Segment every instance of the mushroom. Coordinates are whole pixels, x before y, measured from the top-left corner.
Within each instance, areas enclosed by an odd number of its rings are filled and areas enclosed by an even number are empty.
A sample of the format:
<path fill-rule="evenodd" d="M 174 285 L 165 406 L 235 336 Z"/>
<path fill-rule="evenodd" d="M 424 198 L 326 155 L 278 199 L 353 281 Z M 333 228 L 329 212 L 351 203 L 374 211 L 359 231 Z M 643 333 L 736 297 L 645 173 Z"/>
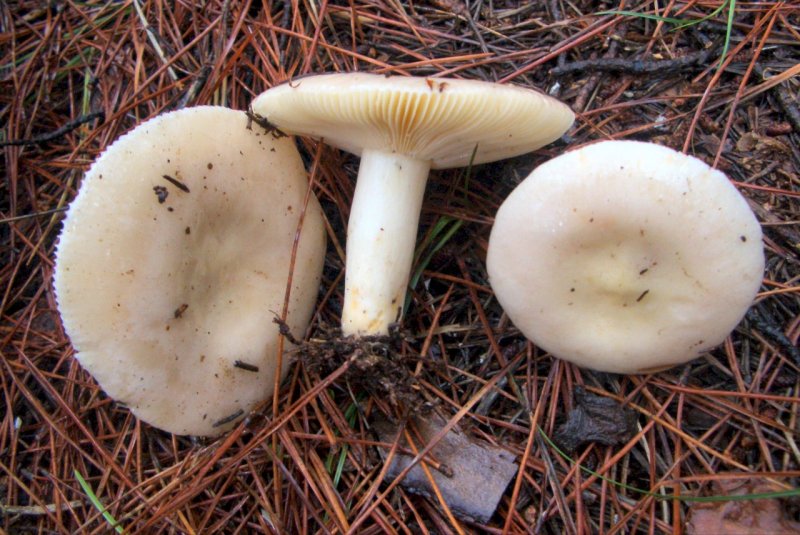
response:
<path fill-rule="evenodd" d="M 307 176 L 296 148 L 289 139 L 275 139 L 261 128 L 249 129 L 245 113 L 207 105 L 164 114 L 142 124 L 113 143 L 92 165 L 68 211 L 58 246 L 54 283 L 63 323 L 80 361 L 110 396 L 128 406 L 137 417 L 161 429 L 178 434 L 215 436 L 232 427 L 236 420 L 271 395 L 278 371 L 279 334 L 271 320 L 283 308 L 295 239 L 307 189 Z M 305 209 L 293 270 L 287 322 L 294 332 L 302 332 L 309 323 L 317 295 L 325 248 L 324 226 L 318 201 L 312 195 Z"/>
<path fill-rule="evenodd" d="M 361 160 L 348 226 L 346 276 L 342 328 L 344 334 L 386 334 L 389 325 L 400 318 L 411 266 L 421 206 L 429 170 L 479 164 L 530 152 L 559 138 L 572 124 L 574 116 L 566 105 L 532 90 L 478 81 L 389 76 L 360 73 L 316 75 L 275 87 L 258 96 L 252 103 L 253 111 L 284 132 L 321 138 L 327 143 L 360 156 Z"/>
<path fill-rule="evenodd" d="M 645 373 L 687 362 L 721 343 L 742 318 L 760 286 L 764 265 L 760 226 L 746 202 L 725 176 L 697 159 L 657 145 L 631 141 L 604 141 L 562 155 L 536 168 L 500 206 L 489 240 L 487 268 L 494 293 L 511 320 L 528 338 L 557 357 L 587 368 L 618 373 Z"/>

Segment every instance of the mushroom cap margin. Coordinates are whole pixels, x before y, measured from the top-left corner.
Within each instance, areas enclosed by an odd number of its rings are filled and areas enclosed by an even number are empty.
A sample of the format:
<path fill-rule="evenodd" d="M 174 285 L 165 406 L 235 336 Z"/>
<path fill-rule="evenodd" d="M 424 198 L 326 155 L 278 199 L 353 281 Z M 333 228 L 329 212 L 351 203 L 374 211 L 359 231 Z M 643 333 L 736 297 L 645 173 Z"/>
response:
<path fill-rule="evenodd" d="M 494 161 L 530 152 L 558 139 L 573 123 L 574 115 L 568 106 L 551 97 L 530 89 L 488 82 L 456 79 L 390 76 L 364 73 L 335 73 L 310 76 L 274 87 L 259 95 L 252 103 L 252 109 L 282 131 L 323 139 L 326 143 L 357 155 L 366 150 L 397 152 L 430 162 L 433 169 L 451 168 Z"/>

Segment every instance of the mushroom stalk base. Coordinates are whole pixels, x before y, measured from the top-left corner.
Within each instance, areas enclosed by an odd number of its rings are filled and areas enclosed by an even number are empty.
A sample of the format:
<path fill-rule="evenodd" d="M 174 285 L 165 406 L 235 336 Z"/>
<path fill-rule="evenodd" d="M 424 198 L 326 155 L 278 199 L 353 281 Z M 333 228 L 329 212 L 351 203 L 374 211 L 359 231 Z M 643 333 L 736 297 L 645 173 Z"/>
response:
<path fill-rule="evenodd" d="M 389 324 L 400 320 L 412 262 L 422 201 L 431 163 L 399 154 L 379 151 L 363 151 L 348 227 L 344 308 L 342 314 L 342 330 L 345 335 L 362 335 L 387 334 Z"/>

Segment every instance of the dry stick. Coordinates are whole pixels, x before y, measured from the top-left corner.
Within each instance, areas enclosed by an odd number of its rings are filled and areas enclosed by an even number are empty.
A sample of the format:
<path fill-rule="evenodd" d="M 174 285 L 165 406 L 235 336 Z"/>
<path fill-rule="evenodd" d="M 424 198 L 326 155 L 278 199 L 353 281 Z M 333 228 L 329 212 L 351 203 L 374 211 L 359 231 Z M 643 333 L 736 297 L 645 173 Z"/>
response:
<path fill-rule="evenodd" d="M 706 444 L 696 439 L 687 433 L 678 428 L 666 419 L 661 417 L 661 411 L 655 414 L 636 404 L 630 403 L 630 407 L 641 413 L 650 419 L 648 425 L 657 423 L 678 435 L 682 439 L 688 444 L 727 464 L 734 466 L 740 470 L 748 472 L 752 471 L 749 467 L 730 458 L 712 448 Z M 675 395 L 674 391 L 671 395 Z"/>
<path fill-rule="evenodd" d="M 97 119 L 102 123 L 105 119 L 105 115 L 103 111 L 98 111 L 83 115 L 66 123 L 54 131 L 27 139 L 0 141 L 0 147 L 13 146 L 40 145 L 64 136 L 84 124 Z"/>
<path fill-rule="evenodd" d="M 704 441 L 727 422 L 728 418 L 724 417 L 718 421 L 697 440 Z M 619 521 L 618 525 L 622 526 L 626 521 L 636 513 L 637 509 L 647 502 L 643 502 L 631 507 L 631 509 Z M 669 485 L 680 484 L 680 481 L 666 479 L 666 474 L 659 480 L 659 484 L 652 485 L 650 491 L 663 486 Z M 573 493 L 587 491 L 594 480 L 587 480 L 582 486 L 574 490 Z M 674 461 L 673 466 L 679 465 L 693 451 L 688 451 L 683 453 L 681 458 Z M 602 485 L 605 489 L 609 483 L 608 479 L 604 477 Z M 745 477 L 751 477 L 756 474 L 741 474 Z M 707 467 L 708 471 L 712 471 L 711 467 Z M 714 475 L 708 477 L 713 478 L 718 477 Z M 653 496 L 648 496 L 647 499 L 654 498 Z M 680 500 L 673 501 L 680 504 Z M 573 494 L 567 496 L 568 500 Z"/>
<path fill-rule="evenodd" d="M 424 67 L 437 67 L 441 65 L 453 63 L 465 63 L 466 67 L 471 68 L 476 65 L 475 61 L 483 59 L 491 58 L 496 61 L 496 57 L 486 53 L 471 53 L 441 58 L 427 58 L 413 51 L 400 46 L 393 44 L 392 48 L 404 54 L 414 57 L 419 58 L 418 61 L 408 62 L 400 66 L 393 66 L 385 68 L 376 69 L 372 72 L 383 74 L 388 74 L 407 73 L 413 69 Z M 437 77 L 443 76 L 446 70 L 436 74 Z"/>
<path fill-rule="evenodd" d="M 157 55 L 167 67 L 168 73 L 173 82 L 178 80 L 178 78 L 169 61 L 168 62 L 163 50 L 160 45 L 159 40 L 156 34 L 151 28 L 143 12 L 140 4 L 140 0 L 133 0 L 133 4 L 138 17 L 147 35 L 148 39 L 155 50 Z"/>
<path fill-rule="evenodd" d="M 392 66 L 377 59 L 374 59 L 364 54 L 360 54 L 351 50 L 342 48 L 325 42 L 316 44 L 320 47 L 331 53 L 335 53 L 363 61 L 376 67 L 387 69 L 391 69 Z M 313 38 L 307 35 L 298 33 L 288 29 L 273 27 L 269 29 L 282 35 L 287 35 L 298 40 L 313 43 Z"/>
<path fill-rule="evenodd" d="M 762 393 L 742 392 L 714 390 L 705 390 L 699 391 L 695 388 L 688 387 L 681 385 L 674 385 L 659 381 L 654 381 L 650 383 L 665 390 L 671 390 L 693 394 L 702 394 L 703 398 L 724 397 L 751 398 L 786 403 L 800 403 L 800 399 L 786 396 Z M 784 429 L 789 430 L 789 428 Z"/>
<path fill-rule="evenodd" d="M 489 52 L 487 45 L 483 37 L 480 29 L 474 19 L 469 9 L 465 9 L 461 16 L 466 19 L 467 22 L 477 39 L 483 52 L 488 54 Z"/>
<path fill-rule="evenodd" d="M 75 501 L 64 502 L 60 504 L 49 504 L 42 506 L 24 506 L 6 505 L 0 504 L 0 514 L 7 515 L 38 516 L 55 513 L 57 511 L 65 511 L 82 506 L 84 502 L 80 500 L 73 500 Z"/>
<path fill-rule="evenodd" d="M 777 321 L 768 309 L 760 304 L 748 311 L 747 318 L 754 323 L 754 326 L 768 336 L 784 350 L 794 361 L 796 365 L 800 366 L 800 350 L 786 335 Z"/>
<path fill-rule="evenodd" d="M 417 521 L 415 527 L 418 527 L 418 531 L 414 532 L 414 535 L 431 535 L 431 532 L 427 529 L 425 520 L 423 520 L 422 516 L 418 511 L 410 497 L 404 493 L 400 497 L 408 508 L 413 516 L 413 520 Z M 406 521 L 400 524 L 406 531 L 407 533 L 411 533 L 406 526 L 411 519 L 407 514 L 406 517 Z"/>
<path fill-rule="evenodd" d="M 227 473 L 224 481 L 213 490 L 215 490 L 210 499 L 206 501 L 204 510 L 196 522 L 198 532 L 203 533 L 217 533 L 218 531 L 214 525 L 208 525 L 215 510 L 219 508 L 223 497 L 230 497 L 226 492 L 237 475 L 236 471 L 231 470 Z M 229 502 L 225 505 L 235 511 L 237 507 Z M 180 509 L 175 512 L 180 516 Z M 230 519 L 230 510 L 227 512 Z"/>
<path fill-rule="evenodd" d="M 332 533 L 325 525 L 324 519 L 321 518 L 313 506 L 308 500 L 306 494 L 293 476 L 291 472 L 285 464 L 277 454 L 266 445 L 263 449 L 274 465 L 277 465 L 285 478 L 293 488 L 305 505 L 305 509 L 309 515 L 313 516 L 324 533 Z M 276 515 L 275 519 L 281 519 Z"/>
<path fill-rule="evenodd" d="M 427 50 L 429 50 L 429 46 L 425 39 L 419 34 L 417 27 L 408 16 L 406 12 L 402 2 L 398 0 L 391 0 L 394 4 L 396 9 L 400 16 L 403 20 L 403 24 L 412 32 L 422 46 Z"/>
<path fill-rule="evenodd" d="M 469 292 L 471 300 L 478 310 L 478 315 L 485 330 L 491 346 L 500 365 L 505 366 L 507 362 L 496 340 L 492 334 L 492 330 L 484 311 L 480 304 L 474 285 L 468 285 Z M 461 256 L 457 256 L 456 260 L 464 280 L 473 282 L 464 260 Z M 526 399 L 520 393 L 515 391 L 515 394 L 519 395 L 519 399 Z"/>
<path fill-rule="evenodd" d="M 336 435 L 326 419 L 330 418 L 338 429 L 349 429 L 348 424 L 336 405 L 332 403 L 329 395 L 326 391 L 322 396 L 322 402 L 324 409 L 320 407 L 320 403 L 318 398 L 310 400 L 308 405 L 310 406 L 317 418 L 317 421 L 329 446 L 337 446 L 342 439 Z M 303 369 L 302 379 L 306 388 L 310 388 L 311 384 L 311 379 L 307 372 L 307 370 Z M 295 421 L 291 421 L 288 423 L 296 428 L 300 428 L 299 422 Z M 302 417 L 307 420 L 308 416 Z M 297 375 L 299 382 L 299 373 Z"/>
<path fill-rule="evenodd" d="M 744 473 L 738 472 L 732 472 L 705 474 L 686 476 L 681 477 L 680 482 L 699 482 L 703 483 L 710 482 L 714 482 L 723 479 L 739 480 L 741 479 L 748 480 L 758 478 L 796 478 L 800 477 L 800 470 L 784 470 L 774 472 L 764 471 Z M 785 490 L 791 490 L 789 486 L 784 484 Z M 665 483 L 675 483 L 670 480 L 665 480 Z"/>
<path fill-rule="evenodd" d="M 564 521 L 565 531 L 571 535 L 577 533 L 577 528 L 572 517 L 568 514 L 569 511 L 560 481 L 554 467 L 552 459 L 548 451 L 547 446 L 540 433 L 534 431 L 536 441 L 545 466 L 547 476 L 562 520 Z M 542 512 L 542 518 L 544 518 L 546 513 Z"/>
<path fill-rule="evenodd" d="M 181 109 L 187 106 L 190 101 L 194 99 L 201 88 L 204 85 L 212 71 L 211 65 L 204 65 L 200 70 L 195 79 L 175 106 L 174 109 Z"/>
<path fill-rule="evenodd" d="M 377 493 L 379 488 L 386 476 L 394 460 L 395 456 L 400 449 L 400 443 L 403 436 L 398 432 L 383 462 L 383 466 L 373 479 L 372 485 L 351 508 L 351 511 L 360 510 L 365 510 L 362 514 L 365 519 L 372 514 L 377 505 L 385 500 L 387 493 L 382 494 L 377 501 L 374 501 L 372 506 L 368 507 L 368 505 L 373 499 Z M 351 530 L 354 531 L 360 523 L 358 517 L 351 526 Z M 404 427 L 408 419 L 407 414 L 399 424 L 400 428 Z M 407 471 L 400 474 L 404 477 Z M 396 479 L 395 484 L 400 481 Z"/>
<path fill-rule="evenodd" d="M 782 477 L 791 478 L 800 475 L 798 471 L 739 472 L 727 472 L 723 474 L 714 471 L 710 466 L 705 466 L 709 474 L 694 476 L 685 476 L 675 480 L 665 479 L 667 474 L 661 479 L 659 486 L 678 485 L 688 482 L 713 482 L 722 479 L 742 479 L 763 478 L 767 479 L 771 482 L 781 486 L 786 490 L 790 490 L 792 486 L 778 482 L 775 478 Z M 700 441 L 712 440 L 712 434 L 719 430 L 730 418 L 731 414 L 729 413 L 718 420 L 718 421 L 697 439 Z M 673 465 L 677 465 L 687 458 L 690 453 L 697 453 L 690 451 L 682 453 L 682 457 L 674 460 Z M 678 498 L 676 502 L 681 503 Z"/>
<path fill-rule="evenodd" d="M 736 357 L 736 353 L 733 346 L 732 338 L 730 336 L 725 339 L 723 346 L 725 353 L 728 358 L 729 367 L 734 376 L 739 391 L 744 392 L 750 391 L 746 385 L 739 366 L 739 361 Z M 772 463 L 772 457 L 766 446 L 761 428 L 758 424 L 759 418 L 750 417 L 749 422 L 758 440 L 759 446 L 762 450 L 764 460 L 771 471 L 776 471 Z M 753 407 L 753 402 L 759 401 L 743 398 L 742 403 L 747 411 L 751 413 L 756 413 Z M 757 383 L 752 383 L 751 388 L 757 388 Z"/>
<path fill-rule="evenodd" d="M 348 521 L 340 497 L 332 490 L 332 486 L 324 485 L 319 485 L 316 478 L 311 477 L 309 468 L 304 461 L 300 452 L 288 435 L 288 430 L 284 428 L 278 428 L 275 434 L 279 439 L 289 457 L 294 461 L 294 465 L 300 472 L 303 476 L 306 483 L 310 488 L 312 492 L 323 505 L 326 515 L 337 522 L 337 530 L 343 533 L 349 531 Z M 316 468 L 318 472 L 322 462 L 314 463 L 315 457 L 312 457 L 312 465 L 317 464 Z"/>
<path fill-rule="evenodd" d="M 451 524 L 459 535 L 466 534 L 460 524 L 454 516 L 451 510 L 443 496 L 435 479 L 428 466 L 427 461 L 423 458 L 419 464 L 423 471 L 440 505 Z M 419 453 L 412 436 L 408 431 L 409 420 L 403 428 L 403 433 L 415 456 Z"/>
<path fill-rule="evenodd" d="M 753 56 L 741 80 L 738 88 L 731 104 L 729 113 L 723 131 L 721 135 L 719 144 L 712 166 L 717 167 L 725 146 L 725 142 L 730 132 L 737 108 L 757 61 L 770 34 L 776 19 L 775 12 L 776 6 L 771 10 L 773 14 L 766 28 L 761 35 L 761 39 L 753 53 Z"/>
<path fill-rule="evenodd" d="M 163 516 L 184 505 L 194 496 L 210 486 L 213 482 L 227 474 L 233 466 L 240 462 L 256 448 L 264 444 L 269 437 L 289 421 L 307 402 L 306 398 L 311 399 L 338 379 L 347 369 L 352 362 L 346 362 L 343 366 L 309 390 L 305 397 L 297 401 L 277 420 L 272 422 L 257 435 L 252 440 L 233 455 L 227 459 L 228 462 L 212 475 L 205 479 L 207 473 L 220 461 L 236 440 L 240 439 L 245 427 L 244 419 L 219 446 L 214 446 L 214 453 L 203 465 L 195 464 L 187 472 L 187 481 L 191 472 L 196 472 L 191 482 L 176 480 L 151 498 L 152 503 L 165 502 L 166 491 L 173 487 L 180 485 L 190 489 L 196 489 L 176 498 L 171 499 L 168 504 L 161 507 L 145 525 L 146 528 L 152 526 L 159 516 Z M 142 488 L 146 482 L 137 486 Z M 186 463 L 191 459 L 187 456 Z M 265 451 L 271 451 L 266 446 Z"/>
<path fill-rule="evenodd" d="M 0 224 L 6 224 L 28 219 L 34 218 L 42 216 L 52 215 L 58 213 L 66 211 L 68 207 L 61 207 L 34 213 L 0 219 Z"/>
<path fill-rule="evenodd" d="M 800 133 L 800 110 L 798 110 L 797 101 L 796 97 L 792 97 L 782 86 L 778 85 L 773 87 L 773 93 L 779 105 L 783 110 L 787 117 L 795 132 Z M 765 83 L 773 77 L 767 77 L 764 69 L 760 64 L 755 63 L 755 71 Z"/>
<path fill-rule="evenodd" d="M 253 485 L 255 489 L 248 485 L 244 487 L 255 503 L 266 511 L 266 514 L 253 514 L 252 518 L 258 520 L 262 526 L 267 527 L 274 532 L 280 533 L 284 531 L 275 523 L 276 515 L 271 509 L 265 486 L 259 477 L 253 477 Z M 261 473 L 261 469 L 254 464 L 252 456 L 242 459 L 247 466 L 249 474 L 257 474 Z M 265 534 L 269 530 L 261 528 Z"/>
<path fill-rule="evenodd" d="M 612 529 L 608 534 L 611 535 L 623 531 L 626 523 L 635 514 L 646 506 L 651 507 L 655 499 L 654 495 L 649 495 L 632 505 L 629 505 L 630 509 L 623 517 L 619 518 L 616 529 Z M 651 430 L 653 426 L 648 423 L 647 430 L 643 429 L 636 440 L 637 443 L 643 435 Z M 662 413 L 672 402 L 673 398 L 671 396 L 662 406 Z M 652 492 L 656 487 L 651 487 L 650 491 Z M 582 490 L 577 488 L 576 492 L 580 492 Z M 651 526 L 655 524 L 655 522 L 651 522 Z"/>
<path fill-rule="evenodd" d="M 377 24 L 383 24 L 387 35 L 398 35 L 404 37 L 409 37 L 403 30 L 410 29 L 425 48 L 429 48 L 429 43 L 454 42 L 465 44 L 473 44 L 474 42 L 460 36 L 430 27 L 414 26 L 409 24 L 402 15 L 399 16 L 405 20 L 387 18 L 370 11 L 360 11 L 356 10 L 355 12 L 359 17 L 368 19 Z M 342 6 L 329 6 L 329 11 L 335 11 L 344 12 L 349 14 L 351 10 Z M 423 34 L 430 37 L 427 40 L 422 37 Z M 395 30 L 389 29 L 389 27 L 398 28 Z M 400 4 L 395 4 L 395 7 Z"/>
<path fill-rule="evenodd" d="M 667 60 L 650 60 L 619 58 L 600 58 L 577 61 L 553 68 L 549 72 L 555 76 L 561 75 L 576 71 L 592 71 L 631 74 L 650 74 L 669 73 L 686 69 L 693 66 L 705 66 L 709 59 L 717 49 L 717 46 L 712 46 L 699 52 L 687 54 L 678 58 Z"/>
<path fill-rule="evenodd" d="M 782 424 L 763 415 L 756 413 L 728 400 L 724 397 L 717 399 L 712 394 L 703 392 L 701 397 L 695 401 L 700 406 L 705 407 L 709 412 L 713 412 L 718 408 L 720 412 L 729 411 L 733 417 L 735 412 L 740 422 L 746 422 L 754 419 L 767 426 L 781 432 L 793 432 L 794 430 Z M 742 400 L 750 399 L 759 400 L 765 400 L 769 399 L 747 391 L 730 392 Z M 785 403 L 792 404 L 796 404 L 799 400 L 790 400 Z M 664 388 L 662 384 L 654 383 L 657 387 Z M 688 392 L 697 394 L 696 390 Z"/>
<path fill-rule="evenodd" d="M 553 25 L 564 22 L 563 13 L 559 6 L 560 0 L 549 0 L 546 8 L 549 9 Z M 557 59 L 557 66 L 563 66 L 566 62 L 566 54 L 560 54 Z M 563 40 L 565 39 L 564 32 L 554 29 L 554 33 Z"/>
<path fill-rule="evenodd" d="M 47 225 L 41 233 L 39 238 L 35 245 L 30 247 L 31 251 L 25 263 L 26 267 L 30 265 L 33 260 L 39 253 L 40 248 L 45 241 L 46 238 L 50 233 L 58 220 L 55 212 L 49 220 Z M 68 185 L 63 190 L 59 198 L 57 207 L 58 209 L 63 208 L 67 201 L 67 197 L 73 181 L 78 174 L 78 170 L 74 170 L 69 176 Z M 0 310 L 4 310 L 5 306 L 5 297 L 3 303 L 0 307 Z M 86 143 L 86 139 L 83 139 L 79 145 L 79 147 Z M 48 260 L 44 259 L 44 263 Z"/>
<path fill-rule="evenodd" d="M 286 324 L 289 306 L 298 246 L 307 208 L 316 179 L 323 144 L 319 144 L 317 152 L 309 174 L 309 180 L 295 233 L 290 259 L 289 274 L 286 286 L 284 300 L 280 318 L 282 324 Z M 282 510 L 281 505 L 281 474 L 277 467 L 273 464 L 273 475 L 275 494 L 274 510 L 280 517 Z M 281 373 L 277 373 L 274 380 L 272 407 L 273 418 L 277 418 L 278 414 Z M 280 371 L 283 365 L 284 343 L 285 333 L 281 332 L 278 342 L 276 365 L 276 369 Z M 276 433 L 272 438 L 272 444 L 277 452 L 278 438 Z"/>
<path fill-rule="evenodd" d="M 160 88 L 142 96 L 146 89 L 158 81 L 158 77 L 176 61 L 180 57 L 191 50 L 196 45 L 208 34 L 215 28 L 220 19 L 215 19 L 189 42 L 180 49 L 164 64 L 160 66 L 146 78 L 134 92 L 130 95 L 128 101 L 130 103 L 123 108 L 118 109 L 111 119 L 112 121 L 123 117 L 139 106 L 152 101 L 158 96 L 171 90 L 174 84 Z"/>
<path fill-rule="evenodd" d="M 310 72 L 311 62 L 316 53 L 316 50 L 320 40 L 322 28 L 325 24 L 324 19 L 327 15 L 328 0 L 322 0 L 319 10 L 316 17 L 316 25 L 310 48 L 306 55 L 305 60 L 300 72 L 303 74 Z"/>
<path fill-rule="evenodd" d="M 543 56 L 499 80 L 499 83 L 506 83 L 521 75 L 526 73 L 536 68 L 542 64 L 566 52 L 591 39 L 601 33 L 606 29 L 617 23 L 617 19 L 610 17 L 604 17 L 583 31 L 567 40 L 567 42 Z"/>
<path fill-rule="evenodd" d="M 601 78 L 600 74 L 597 72 L 590 76 L 588 80 L 580 90 L 576 98 L 573 103 L 572 108 L 579 112 L 584 112 L 589 102 L 590 95 L 594 92 Z M 611 42 L 604 56 L 603 60 L 607 60 L 614 59 L 617 54 L 619 46 L 619 35 L 625 33 L 626 24 L 622 23 L 615 29 L 612 35 Z M 564 62 L 560 61 L 557 68 L 563 68 Z M 565 59 L 565 55 L 560 55 L 559 60 Z M 626 81 L 624 85 L 629 86 L 630 82 Z"/>
<path fill-rule="evenodd" d="M 441 315 L 444 311 L 454 289 L 454 285 L 452 282 L 448 288 L 438 307 L 435 310 L 434 315 L 420 351 L 421 359 L 419 360 L 413 373 L 414 376 L 419 376 L 422 370 L 423 360 L 428 352 L 440 321 Z"/>
<path fill-rule="evenodd" d="M 537 434 L 538 424 L 544 406 L 548 398 L 546 397 L 537 401 L 535 411 L 531 414 L 529 411 L 529 423 L 530 427 L 525 449 L 519 464 L 520 468 L 516 478 L 509 504 L 508 514 L 504 523 L 503 530 L 503 534 L 510 533 L 511 526 L 514 515 L 516 511 L 516 505 L 522 485 L 524 472 L 532 453 L 535 438 Z M 553 376 L 553 368 L 548 375 L 543 391 L 549 392 L 548 384 L 552 382 Z M 530 411 L 530 405 L 526 408 Z"/>
<path fill-rule="evenodd" d="M 239 15 L 234 21 L 229 36 L 222 53 L 222 58 L 228 58 L 228 62 L 220 62 L 215 64 L 215 68 L 218 67 L 227 66 L 227 71 L 218 71 L 215 79 L 223 76 L 223 83 L 227 83 L 227 77 L 231 74 L 233 67 L 243 55 L 244 49 L 251 45 L 251 41 L 247 38 L 248 34 L 244 30 L 247 14 L 247 10 L 240 10 Z M 223 26 L 222 33 L 225 34 L 228 14 L 228 6 L 231 0 L 225 0 L 221 17 L 223 20 Z M 235 36 L 243 35 L 243 41 L 238 49 L 234 49 Z M 227 98 L 227 94 L 222 96 Z"/>
<path fill-rule="evenodd" d="M 725 70 L 733 61 L 735 57 L 744 47 L 749 40 L 744 39 L 733 49 L 729 51 L 727 56 L 724 60 L 724 63 L 718 67 L 705 89 L 700 101 L 696 106 L 696 110 L 686 134 L 686 139 L 682 148 L 682 152 L 688 153 L 692 143 L 694 132 L 704 111 L 705 105 L 708 100 L 711 96 L 712 90 L 716 85 Z M 752 29 L 753 33 L 760 29 L 760 26 L 764 24 L 764 18 Z M 697 81 L 704 75 L 701 75 L 692 81 Z"/>
<path fill-rule="evenodd" d="M 679 440 L 675 440 L 673 456 L 674 462 L 672 471 L 667 471 L 667 473 L 672 473 L 675 479 L 679 479 L 681 475 L 683 442 Z M 681 516 L 681 505 L 679 500 L 674 500 L 672 504 L 673 526 L 673 535 L 681 535 L 682 530 L 682 526 L 680 522 Z M 680 430 L 683 420 L 684 403 L 686 396 L 682 393 L 678 393 L 678 398 L 676 418 L 676 424 Z M 672 492 L 673 496 L 680 496 L 681 492 L 681 484 L 674 484 Z M 678 382 L 685 384 L 688 372 L 690 368 L 686 366 Z M 651 488 L 655 488 L 654 483 L 651 476 Z M 651 472 L 655 474 L 655 466 Z M 665 511 L 665 517 L 667 516 Z"/>
<path fill-rule="evenodd" d="M 641 445 L 642 453 L 647 463 L 642 465 L 647 467 L 648 479 L 649 488 L 653 488 L 655 481 L 656 468 L 655 437 L 655 429 L 651 429 L 641 440 Z M 634 533 L 638 531 L 638 527 L 646 517 L 646 525 L 653 526 L 651 532 L 655 531 L 655 527 L 657 520 L 656 514 L 657 500 L 651 499 L 644 505 L 637 504 L 638 513 L 632 526 L 630 526 L 631 532 Z M 576 492 L 576 497 L 580 494 Z"/>
<path fill-rule="evenodd" d="M 506 359 L 498 344 L 488 320 L 477 296 L 477 293 L 474 287 L 469 286 L 469 291 L 470 297 L 476 309 L 478 316 L 485 331 L 491 347 L 498 361 L 501 366 L 506 366 Z M 513 376 L 513 368 L 508 375 L 508 381 L 514 393 L 518 399 L 524 402 L 523 405 L 529 403 Z M 471 281 L 471 277 L 464 261 L 460 256 L 455 259 L 465 280 Z"/>

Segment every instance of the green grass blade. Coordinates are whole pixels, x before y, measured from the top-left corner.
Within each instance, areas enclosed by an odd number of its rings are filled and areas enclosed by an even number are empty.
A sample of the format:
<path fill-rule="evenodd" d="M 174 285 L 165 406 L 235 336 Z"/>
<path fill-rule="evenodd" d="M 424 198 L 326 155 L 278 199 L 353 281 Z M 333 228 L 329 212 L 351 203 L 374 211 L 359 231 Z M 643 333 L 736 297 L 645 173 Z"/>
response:
<path fill-rule="evenodd" d="M 333 476 L 333 482 L 334 488 L 338 488 L 339 483 L 345 466 L 346 458 L 349 448 L 349 444 L 343 444 L 338 456 L 338 461 L 333 453 L 328 454 L 324 463 L 327 472 Z M 345 419 L 351 428 L 355 428 L 358 411 L 357 401 L 353 401 L 344 412 Z M 336 462 L 336 466 L 334 468 L 334 462 Z"/>
<path fill-rule="evenodd" d="M 734 1 L 730 1 L 722 4 L 709 14 L 697 19 L 681 19 L 641 13 L 633 11 L 617 10 L 610 10 L 597 13 L 599 15 L 618 15 L 644 19 L 668 23 L 676 26 L 676 29 L 687 27 L 698 24 L 711 19 L 718 15 L 722 11 L 726 5 L 730 5 Z"/>
<path fill-rule="evenodd" d="M 638 18 L 678 25 L 688 22 L 684 19 L 680 19 L 641 13 L 632 11 L 618 10 L 610 10 L 606 11 L 602 11 L 595 14 L 598 15 L 617 15 Z"/>
<path fill-rule="evenodd" d="M 734 14 L 735 14 L 735 10 L 736 0 L 730 0 L 728 3 L 728 15 L 726 29 L 725 39 L 722 52 L 718 66 L 718 69 L 721 69 L 725 58 L 726 58 L 729 49 L 732 31 Z"/>
<path fill-rule="evenodd" d="M 455 219 L 447 216 L 443 216 L 436 222 L 427 239 L 424 240 L 418 249 L 417 257 L 422 256 L 423 252 L 427 250 L 420 262 L 414 262 L 417 266 L 410 278 L 409 283 L 409 287 L 413 289 L 417 286 L 424 270 L 425 270 L 435 254 L 444 246 L 461 227 L 465 221 Z M 406 310 L 410 304 L 411 295 L 407 292 L 403 310 Z"/>
<path fill-rule="evenodd" d="M 333 487 L 337 489 L 342 476 L 347 454 L 350 447 L 346 444 L 342 446 L 337 464 L 336 469 L 333 475 Z"/>
<path fill-rule="evenodd" d="M 728 0 L 721 4 L 709 14 L 697 19 L 680 19 L 636 12 L 635 11 L 613 10 L 598 12 L 597 15 L 617 15 L 651 20 L 668 23 L 674 25 L 673 31 L 701 23 L 715 17 L 727 7 L 727 15 L 725 39 L 722 52 L 717 69 L 721 69 L 729 49 L 735 12 L 736 0 Z"/>
<path fill-rule="evenodd" d="M 105 520 L 115 529 L 117 533 L 124 534 L 125 532 L 121 525 L 117 521 L 112 514 L 108 512 L 106 508 L 95 494 L 91 486 L 86 481 L 78 470 L 76 468 L 73 472 L 75 477 L 92 504 L 102 515 Z"/>

